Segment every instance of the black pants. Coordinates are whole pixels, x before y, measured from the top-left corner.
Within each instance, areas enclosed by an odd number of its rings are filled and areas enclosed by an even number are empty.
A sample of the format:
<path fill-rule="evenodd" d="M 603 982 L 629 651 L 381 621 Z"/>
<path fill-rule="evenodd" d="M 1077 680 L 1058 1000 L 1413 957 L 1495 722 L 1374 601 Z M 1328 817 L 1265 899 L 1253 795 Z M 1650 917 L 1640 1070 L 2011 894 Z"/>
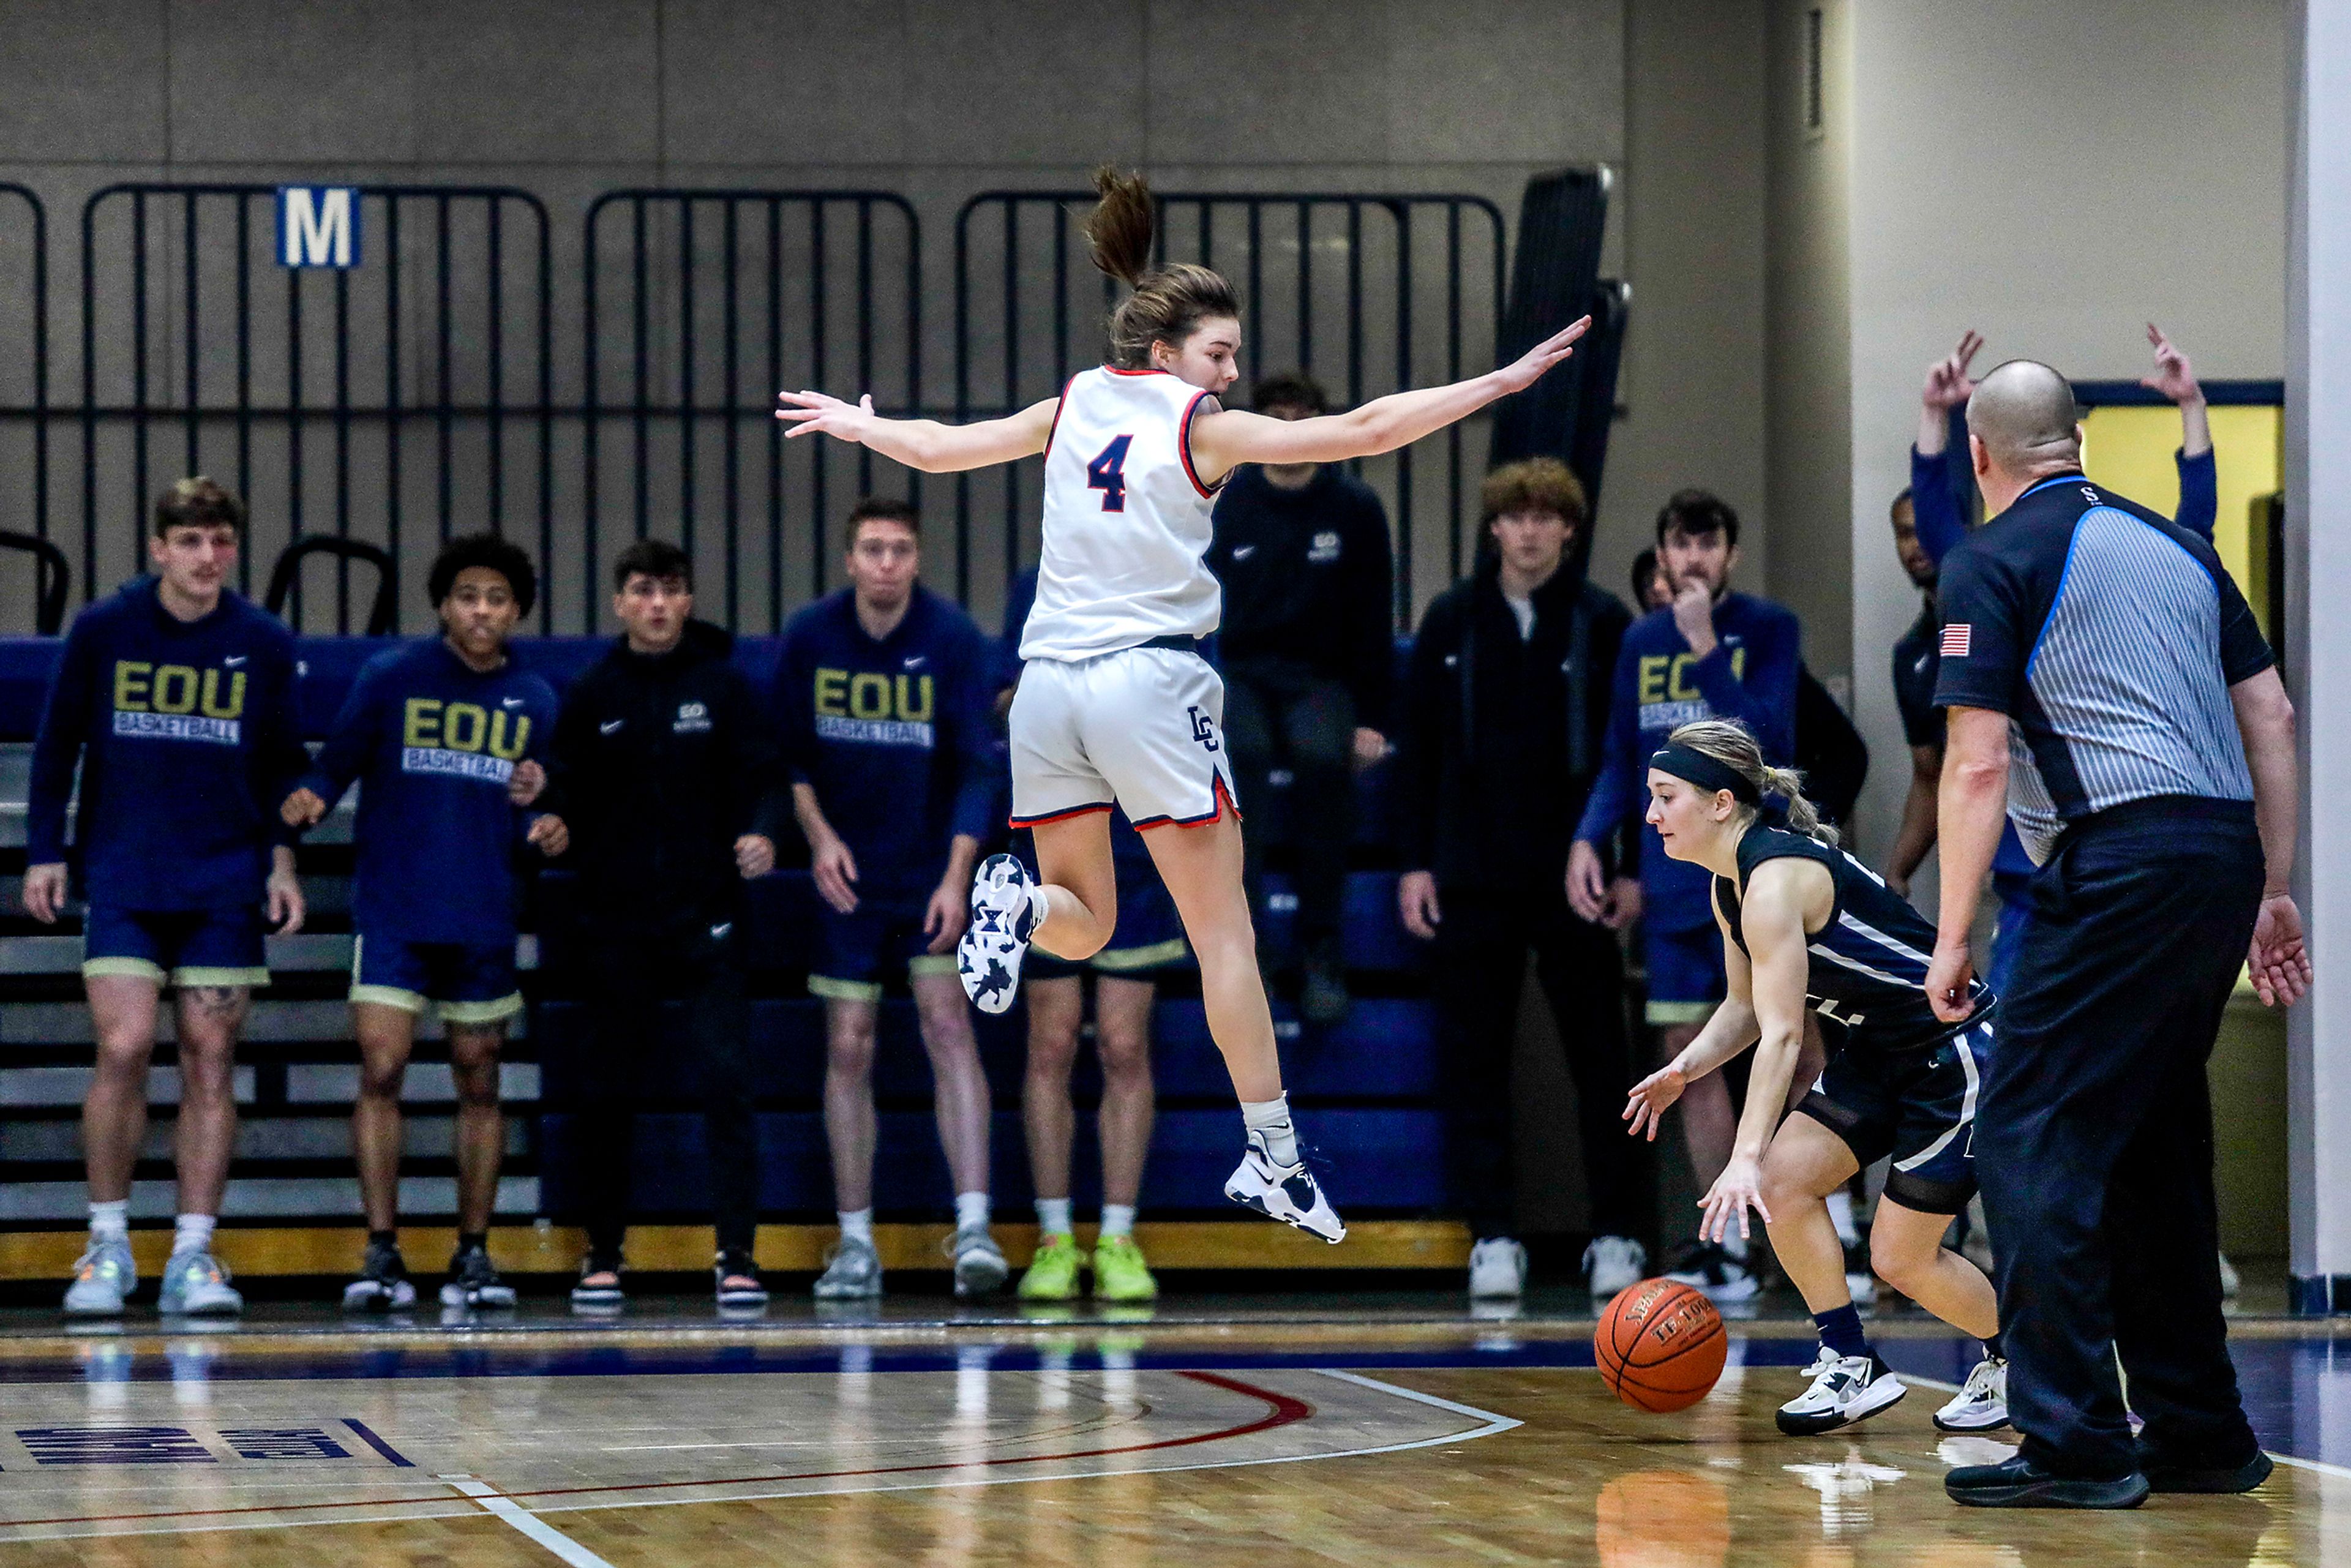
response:
<path fill-rule="evenodd" d="M 618 1250 L 630 1218 L 631 1135 L 634 1113 L 647 1085 L 671 1085 L 698 1100 L 705 1115 L 715 1223 L 721 1249 L 752 1248 L 758 1218 L 758 1153 L 751 1078 L 747 1056 L 748 1013 L 733 924 L 723 918 L 653 934 L 634 933 L 594 944 L 586 980 L 592 1019 L 578 1082 L 577 1189 L 591 1249 L 607 1259 Z M 673 1063 L 659 1057 L 667 1048 L 660 1005 L 674 998 L 688 1002 L 686 1052 Z"/>
<path fill-rule="evenodd" d="M 1516 1234 L 1516 1197 L 1511 1157 L 1511 1065 L 1526 955 L 1530 946 L 1576 1083 L 1583 1155 L 1594 1234 L 1636 1235 L 1635 1151 L 1620 1120 L 1631 1078 L 1625 1023 L 1621 956 L 1614 933 L 1576 917 L 1565 901 L 1563 885 L 1520 893 L 1476 892 L 1441 887 L 1435 984 L 1446 1106 L 1449 1174 L 1455 1199 L 1480 1239 Z"/>
<path fill-rule="evenodd" d="M 1258 663 L 1231 665 L 1226 671 L 1225 733 L 1246 811 L 1252 789 L 1260 789 L 1270 770 L 1286 768 L 1292 775 L 1286 813 L 1288 839 L 1294 853 L 1299 937 L 1301 948 L 1336 939 L 1353 824 L 1353 741 L 1355 721 L 1353 699 L 1344 685 L 1289 664 Z M 1263 864 L 1262 845 L 1253 837 L 1248 844 L 1252 907 L 1262 907 L 1255 886 Z"/>
<path fill-rule="evenodd" d="M 2226 1347 L 2219 1275 L 2208 1060 L 2257 915 L 2263 862 L 2250 805 L 2168 798 L 2125 804 L 2074 827 L 2032 882 L 2032 904 L 1978 1110 L 1977 1164 L 1995 1259 L 2003 1346 L 2011 1361 L 2010 1409 L 2030 1458 L 2056 1473 L 2108 1479 L 2134 1469 L 2132 1438 L 2114 1359 L 2117 1351 L 2147 1440 L 2183 1463 L 2238 1464 L 2255 1448 Z"/>

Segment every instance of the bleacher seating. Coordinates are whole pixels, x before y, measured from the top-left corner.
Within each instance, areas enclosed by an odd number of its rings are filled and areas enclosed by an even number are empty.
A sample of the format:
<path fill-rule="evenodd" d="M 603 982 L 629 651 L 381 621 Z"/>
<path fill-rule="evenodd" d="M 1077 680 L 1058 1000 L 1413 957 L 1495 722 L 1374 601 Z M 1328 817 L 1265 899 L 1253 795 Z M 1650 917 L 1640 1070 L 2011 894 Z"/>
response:
<path fill-rule="evenodd" d="M 1426 1213 L 1443 1200 L 1433 1015 L 1417 974 L 1422 952 L 1395 917 L 1391 769 L 1378 767 L 1360 779 L 1359 866 L 1346 890 L 1345 951 L 1359 997 L 1346 1021 L 1325 1030 L 1303 1028 L 1277 1003 L 1277 1030 L 1295 1102 L 1311 1114 L 1311 1135 L 1348 1173 L 1352 1217 Z M 308 839 L 301 853 L 311 920 L 304 935 L 271 941 L 272 988 L 256 998 L 236 1082 L 244 1125 L 225 1208 L 232 1219 L 343 1219 L 358 1212 L 346 1121 L 357 1078 L 343 996 L 349 964 L 350 802 Z M 59 642 L 0 639 L 0 1225 L 78 1220 L 82 1201 L 78 1107 L 89 1074 L 89 1016 L 80 1001 L 78 925 L 38 928 L 18 908 L 29 742 Z M 751 889 L 746 949 L 754 955 L 753 1057 L 759 1068 L 762 1207 L 772 1218 L 819 1218 L 832 1208 L 820 1115 L 823 1014 L 802 983 L 817 905 L 798 841 L 778 845 L 787 866 Z M 562 1208 L 571 1126 L 557 1103 L 582 1012 L 569 977 L 568 875 L 553 870 L 538 877 L 522 951 L 531 1009 L 510 1050 L 502 1089 L 514 1120 L 497 1213 L 511 1221 Z M 1219 1195 L 1237 1137 L 1229 1087 L 1188 975 L 1164 986 L 1155 1025 L 1161 1111 L 1143 1200 L 1155 1214 L 1226 1215 Z M 882 1114 L 877 1202 L 883 1211 L 924 1218 L 945 1211 L 951 1190 L 929 1116 L 930 1079 L 908 1002 L 884 1004 L 876 1090 Z M 637 1197 L 647 1214 L 695 1217 L 706 1178 L 699 1115 L 649 1066 L 638 1133 Z M 454 1211 L 451 1085 L 428 1042 L 410 1075 L 403 1212 L 421 1220 Z M 977 1023 L 997 1107 L 993 1163 L 998 1204 L 1017 1207 L 1030 1197 L 1019 1117 L 1025 1021 L 1019 1011 Z M 359 669 L 385 640 L 304 638 L 302 727 L 312 741 L 325 733 Z M 605 646 L 591 638 L 528 638 L 517 650 L 560 689 Z M 156 1217 L 169 1211 L 168 1116 L 159 1116 L 142 1155 L 135 1213 Z M 1268 876 L 1260 943 L 1277 966 L 1290 950 L 1295 903 L 1279 873 Z M 779 639 L 744 637 L 735 656 L 762 691 L 772 684 Z M 1076 1174 L 1081 1205 L 1096 1198 L 1092 1116 L 1081 1113 Z M 1249 809 L 1279 822 L 1286 780 L 1242 789 Z M 160 1051 L 153 1099 L 168 1105 L 175 1090 L 168 1045 Z M 1092 1061 L 1082 1059 L 1075 1087 L 1082 1106 L 1099 1091 Z"/>

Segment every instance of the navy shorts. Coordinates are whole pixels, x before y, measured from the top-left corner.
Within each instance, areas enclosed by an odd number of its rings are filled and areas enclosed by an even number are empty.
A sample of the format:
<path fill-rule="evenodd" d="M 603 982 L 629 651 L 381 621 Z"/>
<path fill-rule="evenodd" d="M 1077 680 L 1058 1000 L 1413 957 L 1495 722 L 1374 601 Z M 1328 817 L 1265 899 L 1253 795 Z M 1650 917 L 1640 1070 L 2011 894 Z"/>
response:
<path fill-rule="evenodd" d="M 1884 1192 L 1902 1207 L 1930 1214 L 1958 1214 L 1977 1190 L 1974 1159 L 1974 1124 L 1980 1082 L 1994 1044 L 1991 1025 L 1988 1020 L 1962 1030 L 1927 1050 L 1906 1051 L 1840 1049 L 1798 1108 L 1838 1134 L 1865 1169 L 1880 1158 L 1893 1157 Z"/>
<path fill-rule="evenodd" d="M 269 984 L 261 910 L 255 907 L 192 911 L 130 911 L 93 903 L 85 915 L 85 977 L 126 976 L 183 988 L 262 987 Z"/>
<path fill-rule="evenodd" d="M 382 1004 L 419 1015 L 431 1005 L 446 1024 L 480 1025 L 500 1022 L 522 1012 L 525 1004 L 518 988 L 513 940 L 484 944 L 421 942 L 388 936 L 361 934 L 354 939 L 350 1001 Z"/>
<path fill-rule="evenodd" d="M 924 930 L 926 900 L 890 901 L 865 895 L 852 913 L 843 915 L 820 902 L 818 913 L 818 953 L 807 984 L 811 994 L 829 999 L 878 1001 L 883 994 L 883 981 L 899 969 L 909 977 L 956 973 L 956 957 L 953 949 L 933 955 Z"/>
<path fill-rule="evenodd" d="M 1653 1026 L 1704 1023 L 1727 995 L 1720 929 L 1713 924 L 1681 931 L 1664 930 L 1645 921 L 1643 932 L 1646 973 L 1646 1021 Z"/>
<path fill-rule="evenodd" d="M 1108 945 L 1087 960 L 1073 962 L 1054 956 L 1040 947 L 1031 947 L 1023 970 L 1025 979 L 1049 979 L 1079 977 L 1087 972 L 1123 977 L 1147 978 L 1186 958 L 1189 950 L 1174 901 L 1155 873 L 1147 868 L 1122 869 L 1114 930 Z"/>

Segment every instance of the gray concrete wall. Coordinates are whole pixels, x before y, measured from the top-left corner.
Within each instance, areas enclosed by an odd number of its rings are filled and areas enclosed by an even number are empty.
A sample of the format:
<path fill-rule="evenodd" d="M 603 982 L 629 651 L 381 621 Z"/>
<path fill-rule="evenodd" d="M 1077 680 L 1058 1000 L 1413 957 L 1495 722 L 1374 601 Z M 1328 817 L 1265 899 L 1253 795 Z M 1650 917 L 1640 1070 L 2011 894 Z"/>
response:
<path fill-rule="evenodd" d="M 866 188 L 904 193 L 924 219 L 927 396 L 946 395 L 954 211 L 967 195 L 990 187 L 1073 187 L 1102 159 L 1144 168 L 1163 188 L 1472 192 L 1514 211 L 1526 176 L 1543 168 L 1623 159 L 1625 83 L 1622 7 L 1609 1 L 1450 0 L 1443 5 L 1318 0 L 1275 8 L 1236 0 L 1131 0 L 975 6 L 925 0 L 849 7 L 731 0 L 527 0 L 490 7 L 429 0 L 15 0 L 0 11 L 0 175 L 38 191 L 52 219 L 55 395 L 79 393 L 74 252 L 82 202 L 97 187 L 122 181 L 469 183 L 519 185 L 542 196 L 551 214 L 559 327 L 576 321 L 580 215 L 597 193 L 625 186 Z M 134 507 L 124 447 L 109 446 L 105 576 L 130 570 Z M 578 514 L 576 433 L 558 443 L 559 516 Z M 580 352 L 558 342 L 557 400 L 578 397 Z M 1441 585 L 1442 543 L 1422 533 L 1420 600 Z M 795 518 L 789 600 L 804 591 L 810 543 Z M 405 374 L 423 377 L 434 347 L 420 312 Z M 456 527 L 485 516 L 479 483 L 458 485 Z M 357 507 L 380 489 L 388 458 L 370 454 Z M 569 559 L 559 563 L 558 589 L 572 601 L 585 585 Z M 675 458 L 658 457 L 657 495 L 674 494 Z M 58 454 L 63 479 L 78 484 L 78 446 Z M 164 338 L 158 362 L 177 365 L 179 340 Z M 478 332 L 458 352 L 478 373 Z M 127 310 L 111 277 L 100 305 Z M 333 497 L 308 496 L 310 527 Z M 412 302 L 428 279 L 407 267 Z M 177 266 L 165 237 L 156 265 Z"/>

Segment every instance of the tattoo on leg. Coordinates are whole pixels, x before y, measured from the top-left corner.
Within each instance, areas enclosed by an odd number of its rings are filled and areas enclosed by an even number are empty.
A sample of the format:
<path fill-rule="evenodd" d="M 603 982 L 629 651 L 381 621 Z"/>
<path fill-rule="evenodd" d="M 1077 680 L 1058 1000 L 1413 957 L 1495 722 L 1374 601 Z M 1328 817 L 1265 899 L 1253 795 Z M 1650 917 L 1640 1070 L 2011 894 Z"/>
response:
<path fill-rule="evenodd" d="M 202 1014 L 211 1019 L 230 1019 L 235 1017 L 245 1005 L 246 992 L 243 988 L 221 987 L 195 987 L 183 993 L 190 1004 Z"/>

